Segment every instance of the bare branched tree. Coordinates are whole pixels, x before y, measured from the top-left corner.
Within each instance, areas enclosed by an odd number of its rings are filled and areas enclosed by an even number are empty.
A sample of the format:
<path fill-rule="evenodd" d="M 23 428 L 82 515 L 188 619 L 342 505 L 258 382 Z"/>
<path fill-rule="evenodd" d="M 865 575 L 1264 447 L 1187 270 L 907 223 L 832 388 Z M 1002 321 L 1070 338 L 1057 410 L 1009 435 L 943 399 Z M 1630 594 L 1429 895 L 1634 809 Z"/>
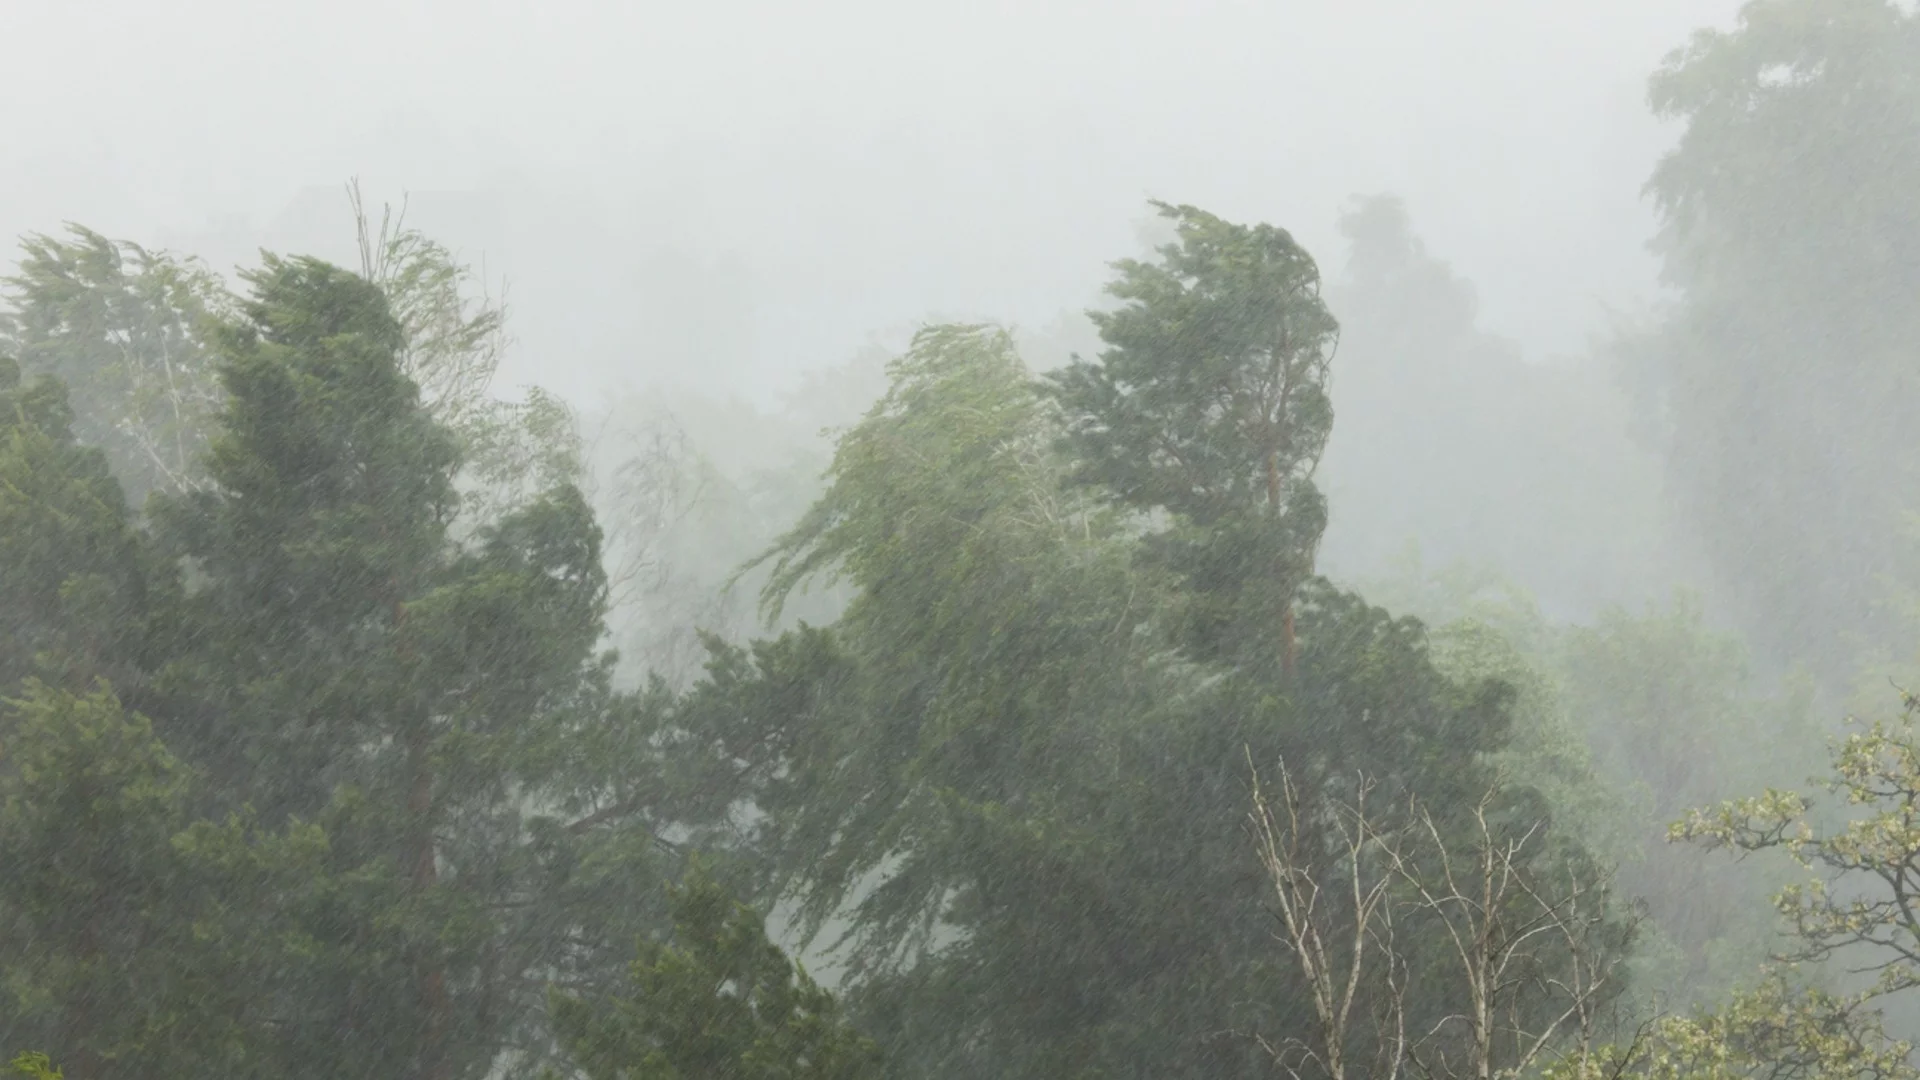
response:
<path fill-rule="evenodd" d="M 1302 1068 L 1316 1068 L 1331 1080 L 1345 1080 L 1349 1059 L 1349 1034 L 1363 987 L 1378 967 L 1395 988 L 1401 959 L 1392 947 L 1392 846 L 1365 812 L 1371 785 L 1362 782 L 1352 804 L 1329 806 L 1319 821 L 1312 819 L 1301 790 L 1283 764 L 1279 769 L 1279 807 L 1270 802 L 1249 754 L 1254 786 L 1248 824 L 1272 889 L 1279 939 L 1295 957 L 1312 999 L 1316 1029 L 1310 1038 L 1289 1037 L 1274 1043 L 1261 1035 L 1262 1044 L 1290 1076 L 1303 1077 Z M 1347 907 L 1339 906 L 1320 884 L 1324 877 L 1327 890 L 1340 889 Z M 1334 855 L 1332 869 L 1322 855 L 1329 851 Z M 1397 1065 L 1400 1054 L 1397 1046 L 1390 1055 Z"/>
<path fill-rule="evenodd" d="M 1389 815 L 1369 808 L 1374 786 L 1363 780 L 1350 798 L 1309 799 L 1282 764 L 1277 807 L 1255 773 L 1249 826 L 1275 902 L 1276 937 L 1296 963 L 1314 1005 L 1314 1029 L 1304 1037 L 1259 1038 L 1286 1075 L 1344 1080 L 1370 1048 L 1372 1078 L 1437 1080 L 1494 1080 L 1522 1075 L 1562 1059 L 1590 1057 L 1623 977 L 1626 949 L 1640 916 L 1612 905 L 1606 875 L 1551 848 L 1545 817 L 1505 822 L 1506 788 L 1496 779 L 1459 825 L 1448 828 L 1416 798 Z M 1398 944 L 1402 931 L 1447 943 L 1441 953 L 1417 953 Z M 1371 1029 L 1359 1029 L 1355 1013 L 1368 1001 L 1375 1010 Z M 1415 986 L 1443 998 L 1413 1007 Z"/>
<path fill-rule="evenodd" d="M 1466 1028 L 1465 1049 L 1449 1058 L 1444 1040 L 1433 1054 L 1422 1053 L 1431 1041 L 1417 1040 L 1408 1053 L 1421 1075 L 1432 1078 L 1487 1080 L 1526 1073 L 1555 1053 L 1591 1054 L 1604 1007 L 1621 981 L 1625 956 L 1617 912 L 1611 907 L 1606 877 L 1587 878 L 1578 867 L 1544 852 L 1548 829 L 1544 818 L 1503 827 L 1493 817 L 1502 793 L 1497 781 L 1473 807 L 1466 837 L 1451 843 L 1425 805 L 1412 804 L 1413 844 L 1391 850 L 1395 876 L 1407 895 L 1404 906 L 1431 917 L 1443 929 L 1464 988 L 1464 1000 L 1433 1028 L 1436 1034 L 1453 1025 Z M 1637 925 L 1638 912 L 1630 912 L 1625 925 Z"/>

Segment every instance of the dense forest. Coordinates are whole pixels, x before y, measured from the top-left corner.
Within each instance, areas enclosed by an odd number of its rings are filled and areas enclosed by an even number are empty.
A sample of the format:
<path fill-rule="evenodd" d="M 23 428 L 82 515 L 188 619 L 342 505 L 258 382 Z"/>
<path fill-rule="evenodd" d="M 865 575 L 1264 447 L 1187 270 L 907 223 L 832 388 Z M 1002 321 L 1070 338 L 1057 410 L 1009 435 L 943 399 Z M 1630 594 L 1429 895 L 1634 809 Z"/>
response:
<path fill-rule="evenodd" d="M 1288 229 L 1153 201 L 1135 254 L 1087 271 L 1108 301 L 1042 332 L 985 322 L 936 322 L 810 376 L 779 413 L 686 392 L 609 396 L 588 410 L 548 392 L 496 393 L 510 310 L 456 251 L 348 186 L 339 209 L 358 264 L 266 252 L 232 278 L 198 258 L 71 225 L 23 238 L 0 313 L 0 1051 L 22 1077 L 109 1078 L 1258 1078 L 1306 1080 L 1857 1080 L 1920 1076 L 1909 1042 L 1920 953 L 1920 568 L 1912 522 L 1920 467 L 1920 14 L 1890 0 L 1755 0 L 1730 31 L 1701 31 L 1651 76 L 1648 103 L 1679 135 L 1648 181 L 1668 295 L 1573 363 L 1533 364 L 1479 324 L 1472 287 L 1426 246 L 1397 198 L 1357 198 L 1343 219 L 1345 274 L 1329 275 Z M 1622 580 L 1669 600 L 1619 607 Z"/>

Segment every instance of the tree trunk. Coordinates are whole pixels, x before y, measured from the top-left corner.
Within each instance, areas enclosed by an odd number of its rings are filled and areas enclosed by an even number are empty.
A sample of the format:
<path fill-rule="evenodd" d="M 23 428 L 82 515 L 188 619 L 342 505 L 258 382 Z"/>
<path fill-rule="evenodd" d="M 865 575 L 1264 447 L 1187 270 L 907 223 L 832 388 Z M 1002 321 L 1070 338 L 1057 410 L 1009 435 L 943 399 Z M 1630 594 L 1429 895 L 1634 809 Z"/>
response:
<path fill-rule="evenodd" d="M 1297 653 L 1293 607 L 1290 593 L 1283 605 L 1281 617 L 1282 651 L 1281 661 L 1283 674 L 1290 677 L 1294 674 Z M 1277 523 L 1281 511 L 1280 504 L 1282 485 L 1277 451 L 1267 456 L 1267 497 L 1270 513 Z M 1278 571 L 1284 575 L 1287 570 L 1283 565 Z"/>
<path fill-rule="evenodd" d="M 408 740 L 408 761 L 411 780 L 408 803 L 410 833 L 407 856 L 411 885 L 423 892 L 437 884 L 437 864 L 432 822 L 433 774 L 429 756 L 430 730 L 423 721 Z M 451 1080 L 451 1065 L 447 1055 L 447 1034 L 451 1005 L 446 987 L 445 972 L 437 956 L 422 956 L 418 977 L 418 991 L 425 1021 L 420 1072 L 423 1080 Z"/>

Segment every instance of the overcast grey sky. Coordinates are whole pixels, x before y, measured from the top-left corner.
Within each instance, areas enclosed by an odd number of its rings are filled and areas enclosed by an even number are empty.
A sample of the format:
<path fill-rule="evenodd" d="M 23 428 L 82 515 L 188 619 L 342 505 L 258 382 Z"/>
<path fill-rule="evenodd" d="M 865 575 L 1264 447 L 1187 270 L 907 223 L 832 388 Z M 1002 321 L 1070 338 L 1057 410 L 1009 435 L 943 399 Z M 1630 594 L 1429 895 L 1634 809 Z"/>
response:
<path fill-rule="evenodd" d="M 348 248 L 337 184 L 358 173 L 375 199 L 416 191 L 417 220 L 513 279 L 521 346 L 506 377 L 544 382 L 576 398 L 673 370 L 754 392 L 801 368 L 840 360 L 871 333 L 935 314 L 991 316 L 1036 325 L 1093 299 L 1108 259 L 1132 253 L 1133 225 L 1149 195 L 1290 227 L 1337 273 L 1336 214 L 1353 193 L 1398 192 L 1430 245 L 1479 286 L 1486 323 L 1540 357 L 1579 349 L 1608 305 L 1630 305 L 1653 291 L 1641 182 L 1670 135 L 1644 109 L 1645 75 L 1696 26 L 1729 24 L 1737 0 L 1163 0 L 1159 3 L 980 0 L 652 3 L 233 0 L 1 0 L 0 232 L 10 236 L 74 219 L 122 237 L 194 247 L 227 264 L 256 244 Z"/>

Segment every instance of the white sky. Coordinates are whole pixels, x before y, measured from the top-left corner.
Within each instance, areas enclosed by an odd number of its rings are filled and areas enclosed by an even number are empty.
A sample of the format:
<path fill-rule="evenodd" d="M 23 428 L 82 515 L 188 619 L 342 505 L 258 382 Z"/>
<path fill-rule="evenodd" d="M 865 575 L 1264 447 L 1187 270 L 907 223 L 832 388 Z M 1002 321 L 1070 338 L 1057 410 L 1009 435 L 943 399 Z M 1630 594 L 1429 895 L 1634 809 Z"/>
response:
<path fill-rule="evenodd" d="M 1334 274 L 1342 261 L 1332 223 L 1349 195 L 1386 190 L 1403 195 L 1429 245 L 1479 285 L 1486 322 L 1538 357 L 1578 350 L 1610 305 L 1630 306 L 1653 290 L 1641 183 L 1670 136 L 1644 110 L 1645 75 L 1696 26 L 1729 24 L 1736 0 L 1162 0 L 1156 3 L 1053 0 L 815 0 L 811 3 L 368 0 L 0 0 L 0 233 L 10 236 L 73 219 L 125 238 L 187 245 L 229 264 L 255 243 L 307 247 L 350 239 L 286 209 L 318 185 L 326 214 L 340 213 L 337 184 L 358 173 L 375 200 L 415 191 L 419 222 L 512 276 L 521 343 L 509 378 L 541 381 L 577 398 L 673 370 L 753 393 L 801 368 L 840 360 L 871 333 L 937 314 L 989 316 L 1036 325 L 1093 300 L 1109 259 L 1133 253 L 1133 224 L 1149 195 L 1291 227 Z"/>

